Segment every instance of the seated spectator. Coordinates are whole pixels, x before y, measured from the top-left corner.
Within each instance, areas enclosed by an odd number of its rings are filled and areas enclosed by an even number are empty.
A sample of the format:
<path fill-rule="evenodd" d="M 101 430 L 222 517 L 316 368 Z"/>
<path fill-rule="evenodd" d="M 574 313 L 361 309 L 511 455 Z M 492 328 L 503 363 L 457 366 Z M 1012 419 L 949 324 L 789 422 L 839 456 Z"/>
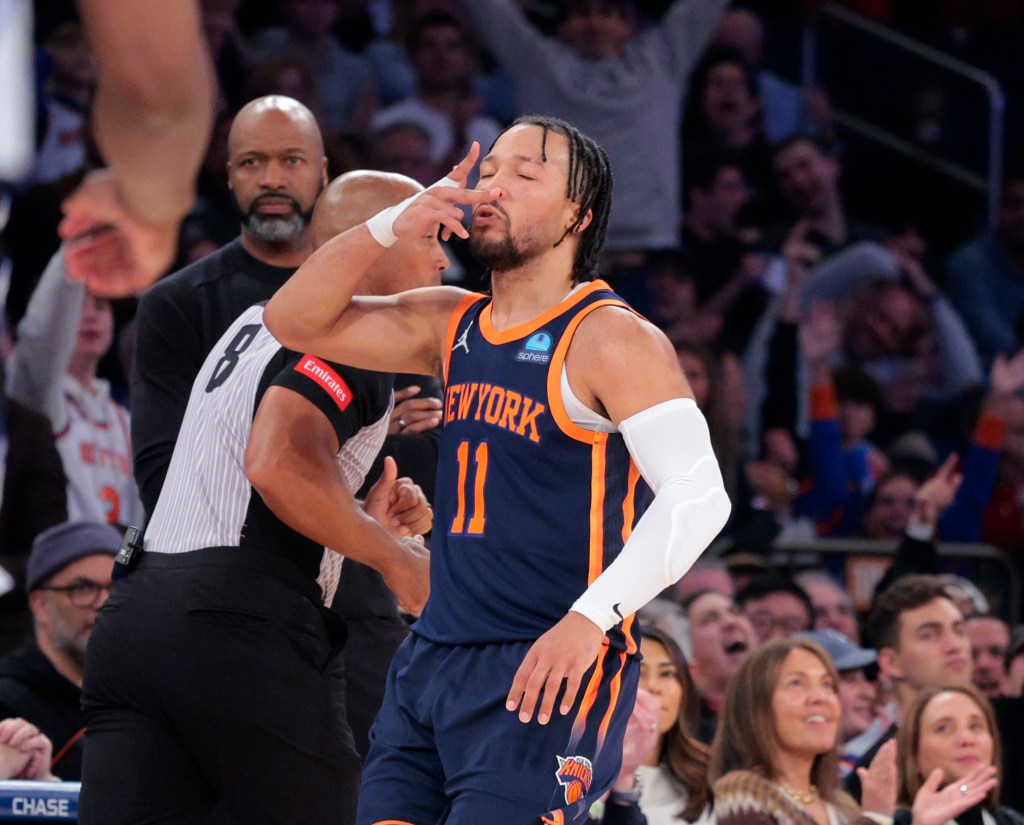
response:
<path fill-rule="evenodd" d="M 721 468 L 726 491 L 734 499 L 738 489 L 738 481 L 741 465 L 741 443 L 740 432 L 745 400 L 742 385 L 741 371 L 737 359 L 728 353 L 720 357 L 707 348 L 696 344 L 678 343 L 675 347 L 677 357 L 689 383 L 698 407 L 707 418 L 713 447 Z"/>
<path fill-rule="evenodd" d="M 833 117 L 826 92 L 819 87 L 803 90 L 763 66 L 764 42 L 764 25 L 757 13 L 745 8 L 734 8 L 723 17 L 715 34 L 714 44 L 739 51 L 754 72 L 762 107 L 761 117 L 766 138 L 772 143 L 777 143 L 796 134 L 807 133 L 818 135 L 830 145 L 835 141 Z"/>
<path fill-rule="evenodd" d="M 368 158 L 369 168 L 406 175 L 426 187 L 433 185 L 440 176 L 438 168 L 431 158 L 431 140 L 429 132 L 421 126 L 411 121 L 398 121 L 388 126 L 377 128 L 372 132 L 368 141 Z"/>
<path fill-rule="evenodd" d="M 715 335 L 724 349 L 742 353 L 752 328 L 766 307 L 769 293 L 760 280 L 767 270 L 767 259 L 755 251 L 755 245 L 760 239 L 760 231 L 740 222 L 750 198 L 744 172 L 733 157 L 718 152 L 706 153 L 695 147 L 688 152 L 684 210 L 683 244 L 688 270 L 695 279 L 697 306 L 703 315 L 721 319 L 723 329 Z"/>
<path fill-rule="evenodd" d="M 1015 172 L 1003 178 L 1000 208 L 996 228 L 988 230 L 953 252 L 947 262 L 947 280 L 949 295 L 961 314 L 986 364 L 998 354 L 1009 356 L 1021 347 L 1017 332 L 1024 310 L 1024 173 Z"/>
<path fill-rule="evenodd" d="M 323 114 L 322 126 L 325 131 L 361 134 L 366 132 L 377 101 L 375 86 L 370 67 L 366 60 L 345 50 L 330 31 L 338 15 L 338 4 L 333 0 L 287 0 L 282 4 L 287 25 L 269 28 L 256 34 L 252 40 L 253 55 L 258 61 L 273 55 L 285 55 L 306 61 L 318 85 Z"/>
<path fill-rule="evenodd" d="M 973 667 L 972 682 L 979 692 L 991 700 L 1003 695 L 1005 673 L 1004 666 L 1010 643 L 1010 630 L 1008 624 L 1000 617 L 990 614 L 979 613 L 968 617 L 965 623 L 965 628 L 970 641 Z"/>
<path fill-rule="evenodd" d="M 878 728 L 880 721 L 875 711 L 877 695 L 875 682 L 867 677 L 866 670 L 876 663 L 877 657 L 875 651 L 861 648 L 840 632 L 830 629 L 812 631 L 800 636 L 821 645 L 829 653 L 839 675 L 838 694 L 841 707 L 841 716 L 839 730 L 840 758 L 840 772 L 845 778 L 865 749 L 872 744 L 882 730 L 878 730 L 873 737 L 866 738 L 873 727 Z"/>
<path fill-rule="evenodd" d="M 51 260 L 29 304 L 28 310 L 18 327 L 18 341 L 9 363 L 8 390 L 14 399 L 47 416 L 50 421 L 67 479 L 68 514 L 70 519 L 141 525 L 143 513 L 133 473 L 128 412 L 111 398 L 110 383 L 96 376 L 100 360 L 113 344 L 113 311 L 109 300 L 87 294 L 83 283 L 69 281 L 64 265 L 62 248 Z"/>
<path fill-rule="evenodd" d="M 843 315 L 843 362 L 864 370 L 876 380 L 882 391 L 881 414 L 889 419 L 885 423 L 889 432 L 902 432 L 911 418 L 923 404 L 937 405 L 955 399 L 966 391 L 984 384 L 984 374 L 973 343 L 951 303 L 941 295 L 917 264 L 907 263 L 903 273 L 913 273 L 913 279 L 900 283 L 890 280 L 880 280 L 858 287 L 845 304 Z"/>
<path fill-rule="evenodd" d="M 860 643 L 860 629 L 856 611 L 849 592 L 824 570 L 807 570 L 801 572 L 794 577 L 795 582 L 806 592 L 812 603 L 814 610 L 814 629 L 818 631 L 835 630 L 855 644 Z"/>
<path fill-rule="evenodd" d="M 810 430 L 806 445 L 809 479 L 800 505 L 815 520 L 822 535 L 848 535 L 854 532 L 863 518 L 865 501 L 888 466 L 885 456 L 869 439 L 877 421 L 880 393 L 877 383 L 865 373 L 854 369 L 832 370 L 839 353 L 841 330 L 836 312 L 828 302 L 814 301 L 799 325 L 800 343 L 808 368 L 810 380 L 809 402 Z"/>
<path fill-rule="evenodd" d="M 874 821 L 863 816 L 840 791 L 838 768 L 838 736 L 841 713 L 838 691 L 839 677 L 827 652 L 818 644 L 802 638 L 775 639 L 748 656 L 731 679 L 722 717 L 712 746 L 709 777 L 712 783 L 716 818 L 720 825 L 769 825 L 861 822 L 866 825 Z M 895 798 L 891 780 L 885 781 L 893 768 L 895 745 L 888 745 L 869 770 L 863 771 L 865 790 L 862 810 L 873 815 L 892 816 Z"/>
<path fill-rule="evenodd" d="M 26 584 L 33 617 L 34 635 L 24 646 L 0 659 L 0 718 L 17 715 L 37 726 L 54 744 L 53 772 L 63 780 L 79 780 L 81 773 L 84 725 L 80 696 L 86 647 L 99 609 L 110 595 L 112 562 L 122 539 L 118 531 L 107 525 L 82 522 L 70 522 L 45 530 L 35 540 L 28 563 Z"/>
<path fill-rule="evenodd" d="M 50 71 L 44 82 L 42 93 L 42 132 L 35 159 L 25 182 L 30 185 L 49 183 L 85 168 L 88 158 L 87 136 L 88 130 L 89 108 L 96 80 L 95 62 L 83 29 L 78 23 L 66 23 L 52 30 L 44 45 L 43 54 L 48 60 Z"/>
<path fill-rule="evenodd" d="M 1004 660 L 1004 696 L 1011 698 L 1018 698 L 1024 695 L 1024 625 L 1019 625 L 1013 629 Z"/>
<path fill-rule="evenodd" d="M 884 242 L 887 234 L 878 227 L 852 220 L 847 214 L 843 204 L 840 183 L 842 171 L 841 163 L 813 138 L 805 135 L 798 135 L 784 141 L 774 148 L 773 167 L 782 194 L 795 213 L 797 220 L 786 233 L 787 237 L 796 228 L 800 229 L 803 241 L 816 255 L 815 263 L 861 241 Z"/>
<path fill-rule="evenodd" d="M 375 130 L 401 122 L 410 122 L 421 126 L 430 135 L 430 158 L 435 167 L 447 171 L 461 159 L 473 141 L 478 142 L 484 155 L 501 131 L 501 125 L 492 118 L 480 114 L 483 104 L 473 91 L 475 56 L 469 32 L 458 17 L 437 13 L 425 15 L 413 22 L 408 35 L 407 48 L 410 62 L 416 75 L 416 90 L 413 96 L 378 111 L 371 120 L 371 127 Z"/>
<path fill-rule="evenodd" d="M 895 815 L 896 825 L 939 825 L 993 822 L 999 825 L 1022 825 L 1024 818 L 1016 810 L 999 805 L 1001 752 L 999 732 L 993 710 L 987 699 L 971 686 L 931 687 L 920 692 L 907 710 L 897 740 L 898 747 L 897 762 L 899 774 L 898 809 Z"/>
<path fill-rule="evenodd" d="M 0 780 L 37 780 L 50 781 L 58 779 L 50 772 L 50 763 L 52 755 L 52 743 L 36 726 L 21 718 L 7 718 L 0 721 Z"/>
<path fill-rule="evenodd" d="M 877 597 L 867 626 L 868 634 L 877 651 L 880 679 L 892 686 L 892 704 L 886 711 L 895 722 L 858 760 L 857 767 L 866 767 L 881 747 L 894 737 L 916 695 L 926 687 L 969 684 L 971 677 L 970 649 L 961 612 L 936 576 L 916 574 L 904 576 L 893 583 Z M 858 772 L 854 771 L 847 777 L 846 788 L 856 799 L 860 799 L 861 792 Z"/>
<path fill-rule="evenodd" d="M 862 533 L 864 537 L 881 541 L 900 539 L 906 531 L 912 514 L 915 508 L 915 497 L 920 485 L 914 477 L 898 470 L 889 473 L 881 478 L 867 500 L 864 516 Z"/>
<path fill-rule="evenodd" d="M 775 638 L 782 638 L 811 630 L 813 626 L 814 608 L 806 592 L 792 580 L 776 573 L 769 573 L 754 578 L 736 593 L 736 603 L 750 621 L 761 645 Z"/>
<path fill-rule="evenodd" d="M 611 807 L 636 807 L 646 819 L 647 825 L 668 825 L 682 821 L 712 823 L 710 789 L 707 782 L 707 748 L 695 738 L 691 726 L 696 718 L 698 698 L 682 651 L 668 635 L 656 629 L 645 626 L 642 631 L 640 688 L 658 701 L 657 717 L 652 723 L 656 737 L 645 753 L 630 754 L 625 743 L 622 770 L 610 793 L 607 805 Z M 603 822 L 608 825 L 613 821 L 606 812 Z"/>
<path fill-rule="evenodd" d="M 42 415 L 31 410 L 8 397 L 0 380 L 0 444 L 2 479 L 0 483 L 0 610 L 0 654 L 6 653 L 21 643 L 31 624 L 24 584 L 26 563 L 34 538 L 45 529 L 67 520 L 67 483 L 49 421 Z M 3 377 L 3 361 L 0 359 L 0 377 Z"/>
<path fill-rule="evenodd" d="M 730 153 L 741 168 L 745 179 L 753 188 L 755 200 L 762 201 L 774 190 L 771 148 L 765 136 L 759 92 L 752 69 L 740 53 L 732 49 L 717 47 L 712 49 L 703 57 L 694 70 L 684 120 L 684 157 L 693 153 L 698 157 L 715 152 Z M 693 166 L 693 156 L 685 161 L 687 175 Z"/>
<path fill-rule="evenodd" d="M 690 625 L 692 655 L 690 661 L 690 670 L 701 704 L 697 734 L 701 741 L 710 742 L 718 715 L 724 702 L 727 685 L 731 676 L 745 656 L 757 646 L 758 641 L 750 622 L 729 596 L 711 591 L 698 591 L 682 602 Z"/>
<path fill-rule="evenodd" d="M 702 591 L 716 592 L 731 598 L 735 592 L 735 585 L 726 563 L 721 559 L 706 553 L 699 558 L 673 587 L 672 592 L 673 598 L 681 604 L 685 602 L 692 596 Z"/>

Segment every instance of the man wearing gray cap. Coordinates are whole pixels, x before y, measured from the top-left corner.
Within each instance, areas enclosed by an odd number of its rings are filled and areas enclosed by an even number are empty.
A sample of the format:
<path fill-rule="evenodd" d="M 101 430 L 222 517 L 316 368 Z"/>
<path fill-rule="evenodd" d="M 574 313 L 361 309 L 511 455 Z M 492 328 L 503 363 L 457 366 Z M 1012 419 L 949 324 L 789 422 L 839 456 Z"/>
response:
<path fill-rule="evenodd" d="M 840 769 L 844 777 L 850 771 L 858 759 L 881 735 L 892 721 L 879 716 L 875 711 L 877 694 L 875 683 L 868 679 L 866 670 L 877 662 L 877 655 L 874 650 L 861 648 L 842 633 L 834 629 L 829 628 L 800 634 L 804 638 L 820 644 L 831 656 L 839 673 L 838 693 L 842 710 L 840 722 L 839 738 L 841 753 Z"/>
<path fill-rule="evenodd" d="M 113 559 L 121 540 L 119 532 L 109 525 L 89 522 L 68 522 L 45 530 L 36 537 L 27 563 L 26 588 L 33 617 L 34 635 L 24 646 L 0 659 L 0 718 L 21 717 L 36 725 L 53 743 L 53 773 L 61 779 L 80 780 L 84 718 L 79 704 L 85 651 L 98 611 L 110 593 Z"/>

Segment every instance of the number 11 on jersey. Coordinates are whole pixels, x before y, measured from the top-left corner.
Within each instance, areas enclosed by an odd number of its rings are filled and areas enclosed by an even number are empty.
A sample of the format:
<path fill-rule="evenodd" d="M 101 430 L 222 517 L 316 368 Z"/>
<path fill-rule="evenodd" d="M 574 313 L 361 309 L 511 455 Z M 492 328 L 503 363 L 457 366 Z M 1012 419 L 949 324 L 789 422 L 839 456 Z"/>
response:
<path fill-rule="evenodd" d="M 466 525 L 467 490 L 470 473 L 470 442 L 464 439 L 457 448 L 458 473 L 457 492 L 457 512 L 450 529 L 450 534 L 483 535 L 486 521 L 485 506 L 485 487 L 488 468 L 488 445 L 486 441 L 480 442 L 474 451 L 472 480 L 473 496 L 473 507 L 471 517 Z"/>

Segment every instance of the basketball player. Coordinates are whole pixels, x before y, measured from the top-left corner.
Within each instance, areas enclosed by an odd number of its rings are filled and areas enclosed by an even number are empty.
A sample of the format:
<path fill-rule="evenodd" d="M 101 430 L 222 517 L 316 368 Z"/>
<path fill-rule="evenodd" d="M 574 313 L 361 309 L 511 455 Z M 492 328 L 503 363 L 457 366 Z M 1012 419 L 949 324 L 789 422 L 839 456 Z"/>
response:
<path fill-rule="evenodd" d="M 441 184 L 334 239 L 310 257 L 267 305 L 266 324 L 286 344 L 367 368 L 445 375 L 446 388 L 431 566 L 433 597 L 392 664 L 385 702 L 372 730 L 357 822 L 419 825 L 579 821 L 616 776 L 637 682 L 635 611 L 685 572 L 725 523 L 730 508 L 706 428 L 668 340 L 594 278 L 611 204 L 611 174 L 604 151 L 572 126 L 551 117 L 525 117 L 500 135 L 480 165 L 477 191 L 462 189 L 480 151 L 476 146 Z M 468 236 L 473 254 L 492 270 L 492 297 L 450 288 L 422 289 L 387 298 L 354 297 L 359 281 L 393 243 L 422 236 L 440 221 L 443 235 Z M 473 206 L 471 229 L 462 227 L 459 203 Z M 656 494 L 644 513 L 646 485 Z"/>
<path fill-rule="evenodd" d="M 315 822 L 348 825 L 354 818 L 360 764 L 346 719 L 344 677 L 338 654 L 345 637 L 344 621 L 324 607 L 333 597 L 342 561 L 335 549 L 379 571 L 406 611 L 419 613 L 429 590 L 427 555 L 421 544 L 406 536 L 430 529 L 430 511 L 418 489 L 397 477 L 393 459 L 361 509 L 354 497 L 387 432 L 392 404 L 391 375 L 352 368 L 284 349 L 262 325 L 263 304 L 248 308 L 223 335 L 198 373 L 163 488 L 146 531 L 145 549 L 98 620 L 90 644 L 83 688 L 87 735 L 80 814 L 81 823 Z M 396 246 L 365 271 L 359 287 L 364 294 L 379 295 L 437 280 L 446 263 L 435 228 Z M 409 178 L 381 173 L 354 173 L 352 203 L 376 204 L 366 215 L 423 189 Z"/>

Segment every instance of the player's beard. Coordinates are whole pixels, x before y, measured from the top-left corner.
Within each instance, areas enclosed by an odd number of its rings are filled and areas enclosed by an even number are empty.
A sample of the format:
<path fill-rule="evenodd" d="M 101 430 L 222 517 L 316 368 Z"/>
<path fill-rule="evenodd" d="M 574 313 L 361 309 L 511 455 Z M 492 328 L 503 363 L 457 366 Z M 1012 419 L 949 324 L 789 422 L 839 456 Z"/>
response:
<path fill-rule="evenodd" d="M 469 240 L 469 247 L 474 258 L 491 271 L 502 272 L 516 269 L 522 265 L 527 257 L 512 238 L 510 233 L 498 240 L 487 240 L 471 233 Z"/>

